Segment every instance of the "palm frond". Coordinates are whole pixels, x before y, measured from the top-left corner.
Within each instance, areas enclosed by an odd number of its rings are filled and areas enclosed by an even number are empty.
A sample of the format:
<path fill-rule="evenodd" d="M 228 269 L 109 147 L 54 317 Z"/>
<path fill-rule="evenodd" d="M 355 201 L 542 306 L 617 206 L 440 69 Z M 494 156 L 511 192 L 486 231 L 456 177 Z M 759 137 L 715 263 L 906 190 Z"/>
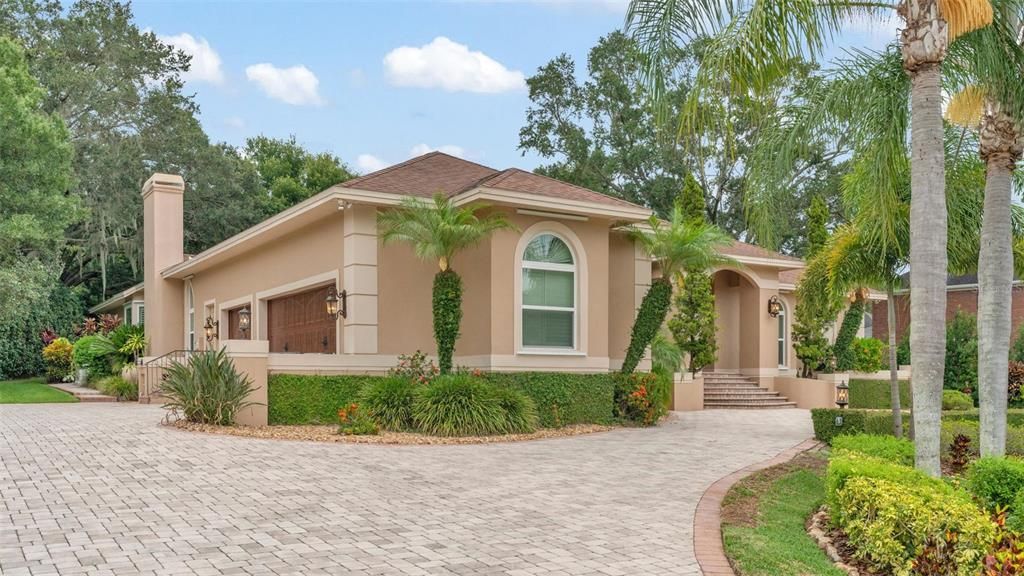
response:
<path fill-rule="evenodd" d="M 663 276 L 671 279 L 680 271 L 694 272 L 704 271 L 719 265 L 739 265 L 734 259 L 722 253 L 721 249 L 732 244 L 734 240 L 715 225 L 693 220 L 684 214 L 681 206 L 676 205 L 670 221 L 664 222 L 653 216 L 649 219 L 647 227 L 627 226 L 626 229 L 632 237 L 652 259 L 660 263 Z"/>

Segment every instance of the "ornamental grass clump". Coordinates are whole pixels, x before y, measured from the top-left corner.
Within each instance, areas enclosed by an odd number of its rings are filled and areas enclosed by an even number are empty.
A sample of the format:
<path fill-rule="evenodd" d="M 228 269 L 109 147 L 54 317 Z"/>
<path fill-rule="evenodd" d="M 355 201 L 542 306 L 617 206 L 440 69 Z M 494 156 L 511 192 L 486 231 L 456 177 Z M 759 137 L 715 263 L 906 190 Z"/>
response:
<path fill-rule="evenodd" d="M 218 425 L 232 425 L 239 410 L 259 404 L 246 399 L 255 390 L 251 379 L 240 374 L 224 350 L 215 350 L 194 353 L 185 364 L 175 362 L 165 371 L 165 377 L 159 387 L 159 394 L 167 398 L 164 408 L 180 412 L 188 422 Z"/>
<path fill-rule="evenodd" d="M 417 389 L 412 408 L 412 414 L 415 430 L 427 434 L 441 436 L 476 436 L 530 432 L 536 428 L 537 420 L 536 408 L 532 400 L 517 391 L 510 389 L 501 390 L 483 379 L 467 374 L 455 374 L 438 377 L 431 384 Z"/>
<path fill-rule="evenodd" d="M 363 411 L 383 429 L 393 431 L 410 430 L 413 426 L 412 411 L 416 388 L 420 385 L 405 377 L 393 376 L 372 381 L 362 392 L 360 405 Z"/>

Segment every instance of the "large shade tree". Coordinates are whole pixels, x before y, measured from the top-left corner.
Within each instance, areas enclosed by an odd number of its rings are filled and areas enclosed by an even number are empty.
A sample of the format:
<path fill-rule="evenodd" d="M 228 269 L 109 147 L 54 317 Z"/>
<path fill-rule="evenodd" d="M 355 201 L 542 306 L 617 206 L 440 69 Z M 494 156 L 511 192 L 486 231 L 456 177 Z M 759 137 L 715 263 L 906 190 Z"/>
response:
<path fill-rule="evenodd" d="M 730 91 L 740 95 L 760 92 L 787 70 L 793 58 L 819 56 L 851 19 L 882 16 L 894 8 L 903 21 L 900 46 L 901 60 L 911 83 L 910 214 L 911 301 L 912 313 L 911 346 L 917 369 L 913 380 L 915 409 L 916 465 L 929 474 L 940 475 L 939 425 L 943 371 L 947 262 L 946 258 L 947 228 L 942 111 L 941 66 L 950 42 L 958 36 L 990 24 L 993 12 L 988 0 L 947 1 L 941 4 L 948 10 L 941 13 L 939 0 L 903 0 L 898 6 L 849 0 L 826 2 L 803 0 L 781 4 L 774 0 L 702 0 L 684 3 L 671 0 L 632 0 L 626 21 L 650 60 L 650 75 L 655 101 L 664 101 L 662 93 L 671 70 L 665 63 L 681 39 L 701 35 L 711 36 L 713 45 L 702 65 L 682 116 L 682 131 L 689 132 L 710 119 L 699 107 L 699 94 L 726 83 Z"/>
<path fill-rule="evenodd" d="M 458 253 L 481 242 L 497 231 L 514 228 L 501 211 L 488 211 L 486 205 L 478 204 L 459 206 L 443 194 L 437 193 L 430 202 L 414 197 L 406 197 L 399 207 L 380 212 L 378 218 L 380 237 L 386 243 L 397 241 L 408 243 L 418 257 L 424 260 L 437 262 L 439 269 L 434 278 L 432 307 L 434 336 L 437 344 L 438 364 L 442 374 L 451 371 L 455 343 L 459 335 L 462 313 L 462 279 L 452 267 L 453 260 Z"/>

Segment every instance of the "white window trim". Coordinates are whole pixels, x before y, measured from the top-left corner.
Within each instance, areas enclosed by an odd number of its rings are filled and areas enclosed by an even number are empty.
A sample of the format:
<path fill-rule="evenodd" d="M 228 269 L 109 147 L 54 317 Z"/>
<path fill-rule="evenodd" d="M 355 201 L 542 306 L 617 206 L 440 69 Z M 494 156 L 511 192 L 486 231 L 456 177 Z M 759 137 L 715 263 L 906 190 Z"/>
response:
<path fill-rule="evenodd" d="M 257 317 L 252 320 L 258 331 L 259 338 L 263 340 L 269 340 L 269 329 L 267 324 L 268 312 L 268 301 L 288 295 L 300 293 L 327 285 L 334 284 L 339 292 L 344 288 L 341 269 L 334 269 L 261 291 L 256 292 L 252 297 L 255 302 L 253 310 Z M 343 323 L 340 316 L 336 322 L 336 348 L 332 354 L 341 354 L 343 349 Z"/>
<path fill-rule="evenodd" d="M 195 296 L 193 283 L 191 277 L 185 281 L 185 344 L 184 348 L 187 350 L 196 350 L 195 331 Z"/>
<path fill-rule="evenodd" d="M 517 244 L 514 263 L 515 267 L 514 280 L 514 334 L 516 355 L 541 355 L 586 356 L 588 348 L 588 282 L 586 254 L 582 244 L 576 234 L 569 228 L 560 222 L 542 221 L 531 226 L 524 231 Z M 524 268 L 574 272 L 574 308 L 552 307 L 524 305 L 522 301 L 522 277 Z M 573 348 L 523 346 L 523 308 L 544 310 L 573 311 Z M 544 234 L 551 234 L 562 240 L 571 251 L 574 261 L 574 265 L 536 262 L 524 262 L 523 257 L 526 248 L 533 239 Z"/>
<path fill-rule="evenodd" d="M 780 299 L 782 306 L 782 310 L 776 319 L 777 321 L 782 323 L 782 336 L 777 338 L 777 345 L 781 340 L 782 346 L 782 358 L 783 362 L 779 362 L 778 369 L 788 369 L 789 349 L 789 326 L 787 310 L 787 305 Z M 775 330 L 778 331 L 778 325 Z"/>

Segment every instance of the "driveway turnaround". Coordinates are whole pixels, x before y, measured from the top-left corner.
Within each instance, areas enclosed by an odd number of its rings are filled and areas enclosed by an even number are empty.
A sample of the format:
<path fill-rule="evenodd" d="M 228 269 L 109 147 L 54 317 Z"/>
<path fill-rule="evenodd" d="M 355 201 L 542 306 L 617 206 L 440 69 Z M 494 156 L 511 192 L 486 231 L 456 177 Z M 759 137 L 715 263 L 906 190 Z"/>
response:
<path fill-rule="evenodd" d="M 128 404 L 0 405 L 0 574 L 7 576 L 50 574 L 144 575 L 317 574 L 402 575 L 603 575 L 646 576 L 700 574 L 693 552 L 693 516 L 702 492 L 718 478 L 775 455 L 812 436 L 808 411 L 791 410 L 687 412 L 654 429 L 626 429 L 590 435 L 521 443 L 457 446 L 389 446 L 290 442 L 195 434 L 157 425 L 164 413 L 157 407 Z"/>

